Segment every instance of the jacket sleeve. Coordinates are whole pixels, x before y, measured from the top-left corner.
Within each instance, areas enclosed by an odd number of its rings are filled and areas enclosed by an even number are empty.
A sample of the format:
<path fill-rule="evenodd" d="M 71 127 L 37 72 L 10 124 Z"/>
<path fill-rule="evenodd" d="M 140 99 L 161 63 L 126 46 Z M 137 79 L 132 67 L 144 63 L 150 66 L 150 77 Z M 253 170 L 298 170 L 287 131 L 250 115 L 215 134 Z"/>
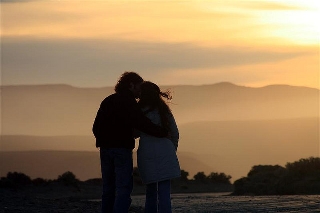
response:
<path fill-rule="evenodd" d="M 171 113 L 169 116 L 169 135 L 170 139 L 173 143 L 177 151 L 178 146 L 179 136 L 179 131 L 174 117 Z"/>
<path fill-rule="evenodd" d="M 96 139 L 97 138 L 98 138 L 100 134 L 101 130 L 101 127 L 103 122 L 102 118 L 103 120 L 103 115 L 104 113 L 102 107 L 100 106 L 99 110 L 98 110 L 93 124 L 92 131 Z"/>
<path fill-rule="evenodd" d="M 99 138 L 103 137 L 103 130 L 106 128 L 109 121 L 108 120 L 110 112 L 108 113 L 106 110 L 106 106 L 108 105 L 107 101 L 108 103 L 107 99 L 104 99 L 101 103 L 96 115 L 92 128 L 92 131 L 95 137 L 95 138 Z"/>

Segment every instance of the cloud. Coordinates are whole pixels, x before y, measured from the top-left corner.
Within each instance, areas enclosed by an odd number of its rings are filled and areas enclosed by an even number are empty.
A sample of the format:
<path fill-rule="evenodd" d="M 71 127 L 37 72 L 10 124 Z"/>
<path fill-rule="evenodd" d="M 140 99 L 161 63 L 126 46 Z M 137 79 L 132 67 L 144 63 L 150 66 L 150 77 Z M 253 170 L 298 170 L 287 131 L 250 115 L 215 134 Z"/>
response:
<path fill-rule="evenodd" d="M 250 48 L 231 46 L 223 46 L 214 48 L 200 46 L 190 43 L 148 43 L 132 41 L 118 40 L 90 40 L 80 39 L 66 40 L 3 38 L 2 41 L 2 79 L 4 84 L 8 84 L 23 81 L 46 83 L 51 81 L 62 82 L 68 81 L 72 82 L 79 81 L 77 82 L 95 81 L 97 77 L 102 78 L 115 71 L 121 72 L 125 70 L 134 70 L 145 73 L 157 73 L 169 70 L 185 70 L 212 69 L 270 62 L 276 62 L 294 58 L 299 56 L 311 54 L 313 52 L 303 51 L 292 51 L 282 52 L 265 49 Z"/>
<path fill-rule="evenodd" d="M 302 10 L 306 8 L 290 5 L 286 4 L 273 2 L 269 1 L 240 1 L 233 3 L 237 6 L 239 6 L 246 9 L 253 10 Z"/>
<path fill-rule="evenodd" d="M 24 3 L 29 2 L 42 1 L 46 1 L 44 0 L 1 0 L 0 3 Z"/>

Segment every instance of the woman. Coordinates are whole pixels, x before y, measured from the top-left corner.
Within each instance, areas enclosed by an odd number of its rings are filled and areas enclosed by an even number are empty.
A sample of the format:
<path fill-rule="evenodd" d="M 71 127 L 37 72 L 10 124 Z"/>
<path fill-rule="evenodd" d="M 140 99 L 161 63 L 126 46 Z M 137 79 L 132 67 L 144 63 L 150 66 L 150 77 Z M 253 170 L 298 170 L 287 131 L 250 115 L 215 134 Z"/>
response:
<path fill-rule="evenodd" d="M 171 99 L 170 93 L 161 92 L 159 87 L 154 83 L 146 81 L 141 84 L 141 94 L 139 104 L 147 117 L 155 124 L 160 125 L 168 130 L 169 134 L 168 138 L 156 138 L 141 131 L 140 136 L 139 147 L 137 151 L 138 167 L 141 178 L 144 184 L 146 184 L 146 198 L 145 209 L 147 213 L 156 213 L 154 212 L 169 213 L 171 212 L 170 179 L 180 177 L 181 173 L 179 164 L 176 153 L 178 145 L 179 135 L 178 129 L 174 118 L 169 107 L 162 98 Z"/>

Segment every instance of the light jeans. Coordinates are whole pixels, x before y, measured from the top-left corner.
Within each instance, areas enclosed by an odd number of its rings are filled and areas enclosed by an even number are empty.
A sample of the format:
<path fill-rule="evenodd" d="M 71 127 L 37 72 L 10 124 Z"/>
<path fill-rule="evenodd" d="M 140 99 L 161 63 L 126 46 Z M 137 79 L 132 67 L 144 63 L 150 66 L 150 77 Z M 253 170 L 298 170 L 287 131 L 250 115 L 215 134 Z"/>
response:
<path fill-rule="evenodd" d="M 166 180 L 158 182 L 154 183 L 148 184 L 146 186 L 146 193 L 145 212 L 148 213 L 170 213 L 172 212 L 171 205 L 171 185 L 170 180 Z"/>

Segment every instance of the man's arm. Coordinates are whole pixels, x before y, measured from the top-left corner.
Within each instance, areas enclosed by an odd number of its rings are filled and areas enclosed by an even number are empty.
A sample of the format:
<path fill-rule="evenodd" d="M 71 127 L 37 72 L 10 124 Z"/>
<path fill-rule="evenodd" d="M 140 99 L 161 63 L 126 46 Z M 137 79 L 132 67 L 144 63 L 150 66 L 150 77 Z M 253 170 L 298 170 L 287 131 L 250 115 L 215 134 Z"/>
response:
<path fill-rule="evenodd" d="M 93 124 L 92 131 L 95 137 L 96 138 L 101 137 L 103 133 L 103 129 L 106 129 L 106 120 L 108 116 L 106 110 L 105 111 L 107 103 L 108 104 L 106 99 L 104 99 L 101 103 L 96 115 L 95 119 Z"/>
<path fill-rule="evenodd" d="M 92 131 L 95 137 L 96 138 L 97 138 L 100 132 L 101 125 L 102 111 L 100 107 L 99 109 L 96 116 L 93 124 Z"/>

